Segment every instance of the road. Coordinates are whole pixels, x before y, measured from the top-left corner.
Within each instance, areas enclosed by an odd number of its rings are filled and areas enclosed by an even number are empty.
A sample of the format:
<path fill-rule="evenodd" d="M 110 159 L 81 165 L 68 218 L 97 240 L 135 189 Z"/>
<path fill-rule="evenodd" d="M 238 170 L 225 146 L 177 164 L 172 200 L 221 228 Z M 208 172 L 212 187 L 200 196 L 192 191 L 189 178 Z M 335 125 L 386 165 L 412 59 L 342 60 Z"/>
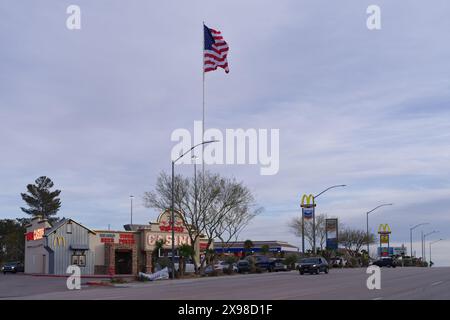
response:
<path fill-rule="evenodd" d="M 366 269 L 332 269 L 329 274 L 309 275 L 300 276 L 297 272 L 287 272 L 239 275 L 201 278 L 197 279 L 169 280 L 144 283 L 132 283 L 119 287 L 88 287 L 83 286 L 81 290 L 70 291 L 65 288 L 65 279 L 27 277 L 28 287 L 33 288 L 41 282 L 42 292 L 37 295 L 36 289 L 30 289 L 21 285 L 19 289 L 5 290 L 11 294 L 5 295 L 0 277 L 0 297 L 12 299 L 87 299 L 91 300 L 108 299 L 188 299 L 208 300 L 251 299 L 259 300 L 316 299 L 384 300 L 399 299 L 450 299 L 450 267 L 436 267 L 434 268 L 399 268 L 391 269 L 385 268 L 381 270 L 381 290 L 367 290 L 366 282 L 369 275 L 365 273 Z M 51 280 L 51 286 L 45 286 L 42 282 Z"/>

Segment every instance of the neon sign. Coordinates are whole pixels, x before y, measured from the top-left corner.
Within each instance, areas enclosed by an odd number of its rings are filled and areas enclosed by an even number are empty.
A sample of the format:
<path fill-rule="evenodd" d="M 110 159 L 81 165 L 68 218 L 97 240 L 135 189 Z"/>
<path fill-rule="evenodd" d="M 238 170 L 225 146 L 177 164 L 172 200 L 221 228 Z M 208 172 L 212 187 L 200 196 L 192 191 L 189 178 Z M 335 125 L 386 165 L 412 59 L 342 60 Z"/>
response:
<path fill-rule="evenodd" d="M 45 233 L 45 229 L 43 228 L 38 228 L 40 229 L 36 229 L 27 233 L 26 234 L 26 240 L 29 241 L 39 240 L 42 239 Z"/>

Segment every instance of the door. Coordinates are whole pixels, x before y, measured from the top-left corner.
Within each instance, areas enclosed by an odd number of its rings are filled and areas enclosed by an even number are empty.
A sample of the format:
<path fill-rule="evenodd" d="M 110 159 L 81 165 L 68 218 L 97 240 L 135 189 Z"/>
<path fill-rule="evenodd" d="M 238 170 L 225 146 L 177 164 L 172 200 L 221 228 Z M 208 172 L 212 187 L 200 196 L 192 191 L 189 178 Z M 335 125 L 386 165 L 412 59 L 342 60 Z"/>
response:
<path fill-rule="evenodd" d="M 118 274 L 132 274 L 132 251 L 130 250 L 116 250 L 115 255 L 115 273 Z"/>

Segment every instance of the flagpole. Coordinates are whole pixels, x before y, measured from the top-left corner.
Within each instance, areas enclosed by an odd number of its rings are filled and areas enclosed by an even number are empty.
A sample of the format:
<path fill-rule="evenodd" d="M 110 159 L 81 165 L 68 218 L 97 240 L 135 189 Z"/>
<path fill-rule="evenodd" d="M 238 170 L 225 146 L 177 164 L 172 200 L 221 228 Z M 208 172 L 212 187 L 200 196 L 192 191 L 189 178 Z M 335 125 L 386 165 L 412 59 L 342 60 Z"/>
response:
<path fill-rule="evenodd" d="M 204 187 L 204 178 L 205 174 L 204 161 L 204 144 L 205 122 L 205 80 L 204 59 L 205 38 L 204 31 L 205 23 L 203 20 L 203 25 L 202 32 L 203 36 L 202 57 L 202 83 L 203 81 L 202 88 L 202 139 L 202 183 Z"/>

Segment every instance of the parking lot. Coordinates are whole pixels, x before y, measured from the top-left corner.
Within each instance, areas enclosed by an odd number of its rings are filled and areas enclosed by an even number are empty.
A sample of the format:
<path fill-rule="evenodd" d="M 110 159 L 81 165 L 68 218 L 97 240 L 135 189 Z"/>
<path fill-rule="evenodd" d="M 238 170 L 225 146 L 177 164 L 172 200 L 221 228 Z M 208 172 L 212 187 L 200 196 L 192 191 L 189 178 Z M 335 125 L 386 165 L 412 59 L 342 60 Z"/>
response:
<path fill-rule="evenodd" d="M 44 277 L 25 275 L 21 273 L 14 274 L 10 273 L 4 274 L 0 272 L 0 299 L 5 298 L 15 298 L 33 295 L 36 295 L 48 293 L 54 293 L 67 291 L 66 282 L 66 277 Z M 89 287 L 84 284 L 88 281 L 93 281 L 86 279 L 82 279 L 82 289 L 86 289 Z"/>
<path fill-rule="evenodd" d="M 364 299 L 384 300 L 395 299 L 450 299 L 450 268 L 412 268 L 383 268 L 381 275 L 381 290 L 368 290 L 366 286 L 368 275 L 364 268 L 350 269 L 331 269 L 329 274 L 311 275 L 307 274 L 300 276 L 296 271 L 271 273 L 237 275 L 176 280 L 167 280 L 143 283 L 135 282 L 115 287 L 91 287 L 84 285 L 81 290 L 69 291 L 66 287 L 64 278 L 36 277 L 20 275 L 0 275 L 0 297 L 8 299 L 148 299 L 197 299 L 201 300 L 230 299 L 266 299 L 270 300 L 299 299 L 349 299 L 353 300 Z"/>

